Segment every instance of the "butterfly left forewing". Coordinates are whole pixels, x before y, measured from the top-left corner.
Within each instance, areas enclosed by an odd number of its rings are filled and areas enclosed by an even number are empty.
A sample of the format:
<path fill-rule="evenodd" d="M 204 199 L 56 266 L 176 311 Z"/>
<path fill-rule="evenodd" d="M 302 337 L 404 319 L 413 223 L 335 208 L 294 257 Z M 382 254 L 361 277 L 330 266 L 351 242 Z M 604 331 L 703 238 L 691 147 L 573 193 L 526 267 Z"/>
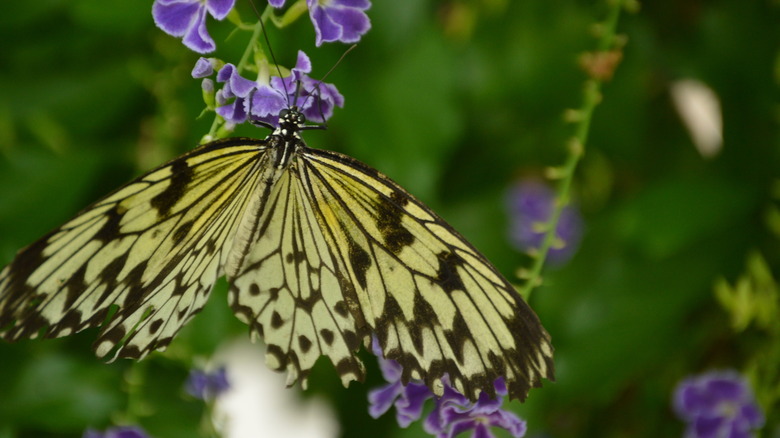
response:
<path fill-rule="evenodd" d="M 542 376 L 552 380 L 552 349 L 547 335 L 536 316 L 510 284 L 488 263 L 484 257 L 438 216 L 396 184 L 375 170 L 349 157 L 329 151 L 307 149 L 302 155 L 301 178 L 311 180 L 314 206 L 325 206 L 316 211 L 332 247 L 338 251 L 339 268 L 350 284 L 354 285 L 361 315 L 377 336 L 385 356 L 397 361 L 403 366 L 405 379 L 414 378 L 424 379 L 430 388 L 441 388 L 440 380 L 446 373 L 454 387 L 474 400 L 481 389 L 493 394 L 493 380 L 505 375 L 511 397 L 524 399 L 530 386 L 540 386 Z"/>
<path fill-rule="evenodd" d="M 59 337 L 103 324 L 112 307 L 117 307 L 113 317 L 103 328 L 95 345 L 98 355 L 103 356 L 114 350 L 121 356 L 140 358 L 152 350 L 164 348 L 187 320 L 202 307 L 216 279 L 221 273 L 226 251 L 253 186 L 252 167 L 263 147 L 258 141 L 232 140 L 203 146 L 140 177 L 84 210 L 67 223 L 18 253 L 16 257 L 0 274 L 0 328 L 7 329 L 1 334 L 7 341 L 36 336 L 43 330 L 46 337 Z"/>

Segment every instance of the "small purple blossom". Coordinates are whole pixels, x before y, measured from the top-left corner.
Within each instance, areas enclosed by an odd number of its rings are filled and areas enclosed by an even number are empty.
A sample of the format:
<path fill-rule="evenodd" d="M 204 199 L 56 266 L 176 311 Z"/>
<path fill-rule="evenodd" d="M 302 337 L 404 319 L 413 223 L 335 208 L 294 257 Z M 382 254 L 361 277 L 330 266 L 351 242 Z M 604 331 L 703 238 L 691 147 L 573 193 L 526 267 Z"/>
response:
<path fill-rule="evenodd" d="M 551 217 L 555 201 L 555 193 L 547 186 L 539 182 L 531 180 L 519 182 L 511 188 L 507 198 L 507 206 L 510 218 L 510 236 L 513 243 L 520 249 L 524 251 L 540 248 L 546 234 L 544 229 L 540 229 Z M 560 265 L 569 260 L 578 247 L 582 233 L 582 219 L 576 208 L 570 204 L 563 208 L 557 226 L 555 241 L 547 254 L 551 263 Z"/>
<path fill-rule="evenodd" d="M 378 341 L 374 337 L 371 349 L 378 357 L 383 376 L 390 383 L 369 392 L 369 413 L 373 418 L 377 418 L 389 410 L 391 406 L 395 405 L 398 424 L 404 428 L 421 418 L 424 405 L 427 400 L 433 398 L 435 402 L 434 410 L 425 418 L 424 427 L 427 432 L 440 438 L 451 438 L 466 430 L 473 430 L 472 438 L 494 438 L 490 428 L 497 427 L 505 429 L 516 438 L 524 436 L 526 429 L 526 423 L 514 414 L 501 409 L 503 398 L 508 393 L 503 378 L 497 379 L 495 383 L 497 398 L 493 399 L 483 392 L 476 403 L 472 403 L 463 395 L 449 385 L 446 376 L 442 379 L 444 386 L 443 396 L 437 399 L 422 381 L 412 381 L 406 386 L 401 382 L 402 368 L 396 361 L 384 359 Z"/>
<path fill-rule="evenodd" d="M 83 438 L 151 438 L 142 428 L 135 426 L 121 426 L 107 429 L 103 432 L 99 432 L 90 428 L 83 434 Z"/>
<path fill-rule="evenodd" d="M 296 65 L 289 76 L 282 78 L 275 76 L 269 78 L 252 81 L 241 76 L 233 64 L 225 64 L 217 74 L 217 82 L 226 84 L 216 93 L 217 113 L 230 123 L 237 124 L 243 123 L 250 119 L 276 125 L 278 121 L 278 115 L 281 110 L 289 106 L 297 106 L 307 119 L 317 122 L 323 122 L 333 115 L 334 106 L 342 107 L 345 101 L 334 85 L 317 81 L 307 76 L 311 71 L 311 63 L 305 52 L 299 51 Z"/>
<path fill-rule="evenodd" d="M 198 399 L 207 400 L 212 400 L 230 388 L 226 370 L 223 366 L 211 372 L 206 372 L 202 370 L 192 370 L 185 385 L 187 393 Z"/>
<path fill-rule="evenodd" d="M 369 0 L 307 0 L 310 16 L 315 28 L 316 36 L 316 45 L 319 46 L 324 42 L 340 41 L 346 43 L 353 43 L 359 41 L 362 35 L 366 33 L 371 27 L 369 18 L 365 12 L 371 5 Z"/>
<path fill-rule="evenodd" d="M 202 57 L 198 59 L 192 71 L 191 76 L 196 79 L 201 78 L 206 78 L 210 76 L 214 73 L 218 61 L 214 58 L 208 58 Z"/>
<path fill-rule="evenodd" d="M 214 51 L 216 47 L 215 43 L 206 29 L 206 13 L 219 20 L 224 19 L 233 7 L 236 0 L 155 0 L 152 10 L 155 25 L 167 33 L 176 37 L 183 37 L 183 42 L 186 47 L 198 53 L 208 53 Z"/>
<path fill-rule="evenodd" d="M 423 407 L 426 401 L 434 396 L 423 382 L 414 381 L 405 386 L 401 383 L 402 368 L 396 361 L 384 359 L 378 341 L 374 337 L 372 345 L 373 352 L 377 355 L 383 376 L 389 383 L 379 388 L 369 391 L 368 397 L 370 405 L 369 413 L 373 418 L 377 418 L 389 410 L 395 404 L 397 420 L 400 426 L 404 428 L 421 417 Z"/>
<path fill-rule="evenodd" d="M 673 402 L 675 411 L 679 417 L 687 423 L 686 437 L 693 438 L 747 438 L 753 436 L 752 431 L 762 428 L 764 421 L 764 416 L 753 395 L 748 383 L 736 371 L 724 371 L 720 372 L 712 372 L 688 378 L 678 384 L 675 390 Z"/>
<path fill-rule="evenodd" d="M 277 8 L 277 9 L 282 7 L 284 4 L 286 0 L 268 0 L 268 2 L 272 7 Z"/>
<path fill-rule="evenodd" d="M 507 430 L 513 437 L 519 438 L 525 435 L 527 428 L 526 422 L 513 413 L 502 409 L 503 397 L 508 393 L 503 378 L 498 378 L 495 383 L 497 397 L 493 399 L 485 392 L 481 393 L 476 403 L 472 403 L 464 396 L 448 385 L 445 385 L 444 395 L 436 401 L 435 407 L 424 423 L 425 430 L 439 438 L 452 438 L 465 431 L 472 430 L 472 438 L 495 438 L 490 428 L 497 427 Z"/>

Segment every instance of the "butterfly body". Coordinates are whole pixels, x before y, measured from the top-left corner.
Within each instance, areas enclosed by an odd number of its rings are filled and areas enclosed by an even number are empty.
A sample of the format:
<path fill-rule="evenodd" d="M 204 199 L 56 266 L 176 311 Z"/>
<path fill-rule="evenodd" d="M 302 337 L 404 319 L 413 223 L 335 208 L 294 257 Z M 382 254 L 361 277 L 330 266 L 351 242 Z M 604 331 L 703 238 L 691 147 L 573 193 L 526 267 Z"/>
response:
<path fill-rule="evenodd" d="M 404 380 L 421 379 L 438 394 L 445 374 L 453 386 L 473 400 L 483 390 L 493 395 L 493 380 L 504 375 L 511 398 L 525 398 L 530 386 L 539 386 L 542 376 L 552 380 L 552 346 L 537 317 L 503 276 L 472 246 L 436 214 L 387 177 L 359 161 L 335 152 L 308 148 L 300 136 L 304 118 L 294 107 L 281 114 L 279 128 L 263 140 L 235 138 L 208 143 L 142 176 L 79 213 L 74 219 L 21 251 L 0 276 L 0 335 L 9 341 L 37 336 L 60 337 L 91 327 L 102 326 L 95 347 L 97 355 L 142 358 L 151 351 L 165 348 L 182 326 L 202 308 L 215 281 L 224 274 L 230 283 L 229 303 L 236 316 L 249 325 L 252 336 L 265 341 L 269 367 L 288 371 L 288 382 L 305 381 L 316 359 L 327 355 L 344 382 L 363 379 L 365 368 L 354 352 L 376 335 L 385 357 L 398 361 L 404 368 Z"/>

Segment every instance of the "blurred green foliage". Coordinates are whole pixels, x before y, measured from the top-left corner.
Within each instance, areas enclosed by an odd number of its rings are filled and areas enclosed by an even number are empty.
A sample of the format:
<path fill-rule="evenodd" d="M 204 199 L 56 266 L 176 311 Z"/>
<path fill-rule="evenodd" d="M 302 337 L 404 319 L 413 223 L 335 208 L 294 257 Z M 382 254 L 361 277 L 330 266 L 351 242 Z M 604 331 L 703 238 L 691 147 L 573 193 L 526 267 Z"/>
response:
<path fill-rule="evenodd" d="M 585 155 L 574 181 L 573 197 L 586 218 L 587 230 L 578 254 L 567 266 L 544 272 L 544 283 L 530 298 L 556 346 L 557 381 L 533 391 L 526 404 L 511 404 L 528 421 L 531 437 L 681 436 L 683 427 L 670 410 L 671 389 L 683 376 L 714 368 L 734 368 L 748 373 L 768 415 L 764 436 L 779 436 L 777 356 L 760 353 L 780 350 L 777 331 L 749 324 L 748 310 L 760 300 L 771 299 L 773 313 L 754 317 L 777 326 L 778 234 L 776 185 L 779 161 L 780 5 L 775 1 L 645 1 L 638 13 L 623 15 L 617 29 L 628 38 L 623 57 L 596 110 Z M 491 259 L 508 277 L 529 260 L 508 244 L 503 200 L 505 188 L 517 178 L 542 175 L 545 167 L 561 165 L 573 127 L 563 120 L 564 110 L 580 106 L 585 75 L 576 62 L 582 53 L 596 49 L 592 26 L 606 16 L 605 2 L 476 0 L 376 0 L 369 13 L 374 27 L 330 77 L 347 99 L 324 132 L 306 132 L 309 145 L 345 152 L 385 172 L 439 212 Z M 210 116 L 196 119 L 203 107 L 199 82 L 188 76 L 197 56 L 152 25 L 151 2 L 124 2 L 41 0 L 0 4 L 0 265 L 10 261 L 16 251 L 132 177 L 194 146 L 211 124 Z M 188 325 L 166 353 L 154 355 L 144 363 L 143 381 L 127 384 L 132 362 L 100 363 L 89 349 L 95 330 L 64 339 L 0 344 L 0 437 L 78 437 L 87 426 L 104 427 L 127 407 L 129 387 L 149 415 L 136 419 L 155 437 L 196 437 L 202 405 L 181 396 L 191 357 L 210 355 L 220 342 L 246 330 L 229 312 L 222 282 L 204 311 Z M 342 389 L 332 369 L 322 361 L 311 376 L 309 393 L 323 393 L 337 409 L 345 436 L 407 437 L 425 436 L 419 423 L 401 431 L 390 415 L 373 421 L 366 413 L 365 391 L 382 380 L 374 364 L 369 367 L 369 384 Z M 696 150 L 670 98 L 669 85 L 681 77 L 701 80 L 714 90 L 722 105 L 724 145 L 717 157 L 705 159 Z M 284 30 L 269 30 L 276 58 L 290 66 L 300 48 L 312 57 L 315 78 L 325 73 L 346 48 L 338 44 L 315 48 L 312 26 L 305 17 Z M 225 43 L 231 25 L 209 21 L 222 60 L 238 60 L 244 45 L 241 32 Z M 265 132 L 243 126 L 236 134 L 262 138 Z M 244 17 L 252 15 L 245 2 L 238 1 Z"/>

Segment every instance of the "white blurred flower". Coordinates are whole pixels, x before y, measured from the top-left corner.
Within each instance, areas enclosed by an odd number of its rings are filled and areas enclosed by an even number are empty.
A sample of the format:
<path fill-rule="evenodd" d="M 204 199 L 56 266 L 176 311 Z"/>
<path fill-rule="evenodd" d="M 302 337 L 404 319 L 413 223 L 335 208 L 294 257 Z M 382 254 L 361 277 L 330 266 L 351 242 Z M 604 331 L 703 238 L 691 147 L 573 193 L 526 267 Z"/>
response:
<path fill-rule="evenodd" d="M 301 399 L 294 388 L 286 388 L 284 374 L 271 371 L 265 364 L 263 346 L 252 344 L 246 339 L 225 343 L 212 359 L 213 363 L 224 365 L 228 370 L 231 388 L 216 400 L 214 410 L 214 419 L 224 438 L 254 438 L 261 436 L 295 438 L 334 438 L 339 435 L 339 427 L 334 412 L 325 401 L 315 398 Z"/>
<path fill-rule="evenodd" d="M 685 126 L 690 134 L 695 147 L 703 157 L 710 158 L 718 154 L 722 146 L 722 136 L 723 126 L 720 102 L 714 91 L 705 84 L 697 80 L 689 79 L 683 79 L 674 82 L 671 87 L 672 100 Z"/>

